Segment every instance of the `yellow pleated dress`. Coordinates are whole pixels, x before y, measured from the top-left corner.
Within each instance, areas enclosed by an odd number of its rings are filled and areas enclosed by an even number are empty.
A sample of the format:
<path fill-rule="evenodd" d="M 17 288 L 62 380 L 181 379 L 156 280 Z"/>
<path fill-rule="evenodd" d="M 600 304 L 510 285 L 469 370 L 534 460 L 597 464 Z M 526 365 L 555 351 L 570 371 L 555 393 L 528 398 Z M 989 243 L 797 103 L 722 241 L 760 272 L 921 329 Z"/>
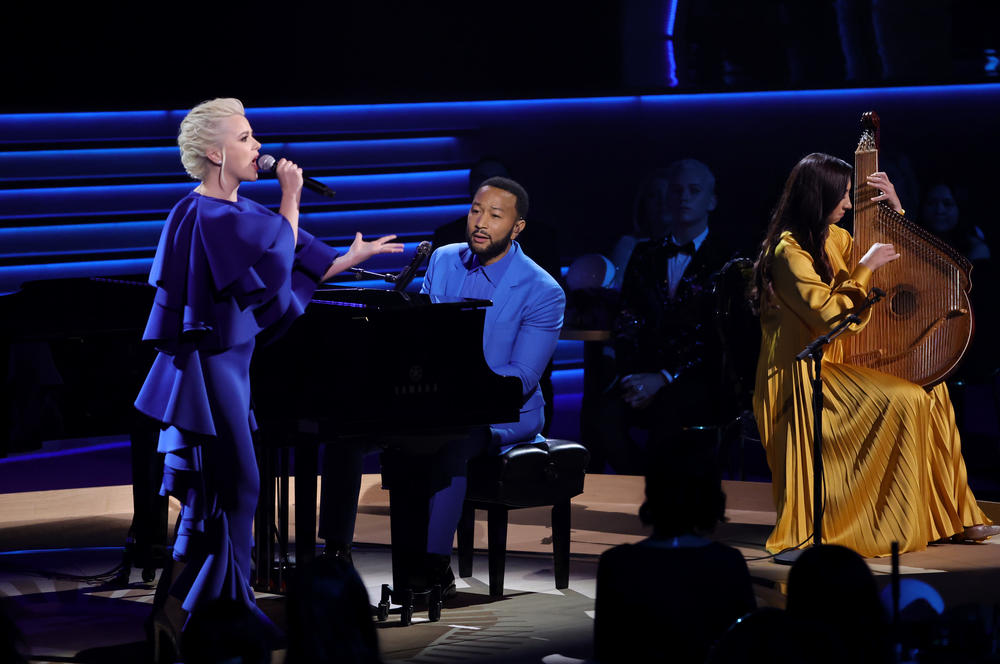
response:
<path fill-rule="evenodd" d="M 823 542 L 847 546 L 864 556 L 889 555 L 892 541 L 898 541 L 902 552 L 924 549 L 928 543 L 962 532 L 965 526 L 991 523 L 980 510 L 969 487 L 954 412 L 946 386 L 941 383 L 928 392 L 916 384 L 871 369 L 841 363 L 844 350 L 839 338 L 826 347 L 821 375 L 824 383 L 823 428 L 824 495 Z M 860 264 L 852 269 L 852 238 L 846 230 L 832 225 L 825 247 L 834 271 L 833 286 L 820 278 L 811 257 L 788 232 L 783 234 L 775 252 L 772 275 L 777 307 L 761 307 L 762 344 L 757 369 L 754 409 L 772 475 L 778 521 L 765 546 L 770 553 L 803 544 L 812 537 L 813 506 L 812 456 L 813 422 L 809 362 L 799 362 L 794 357 L 814 338 L 829 331 L 866 298 L 872 271 Z M 867 318 L 862 314 L 862 324 L 849 332 L 863 334 Z"/>

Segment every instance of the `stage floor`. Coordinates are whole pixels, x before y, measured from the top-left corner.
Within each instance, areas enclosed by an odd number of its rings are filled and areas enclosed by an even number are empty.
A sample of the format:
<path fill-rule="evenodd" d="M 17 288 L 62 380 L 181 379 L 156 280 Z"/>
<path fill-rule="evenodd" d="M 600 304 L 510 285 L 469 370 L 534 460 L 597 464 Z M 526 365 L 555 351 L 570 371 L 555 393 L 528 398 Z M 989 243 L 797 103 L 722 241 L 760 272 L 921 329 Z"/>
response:
<path fill-rule="evenodd" d="M 458 582 L 459 594 L 437 623 L 426 622 L 426 614 L 416 613 L 414 626 L 400 629 L 397 614 L 378 626 L 380 645 L 386 661 L 422 662 L 479 660 L 483 662 L 538 661 L 550 653 L 582 658 L 590 655 L 597 556 L 612 545 L 640 540 L 648 534 L 636 515 L 643 496 L 642 477 L 590 475 L 584 493 L 573 500 L 570 589 L 554 590 L 548 510 L 539 508 L 511 511 L 504 598 L 489 598 L 485 553 L 477 553 L 473 577 Z M 131 487 L 116 486 L 0 494 L 0 592 L 8 597 L 9 608 L 31 647 L 32 662 L 144 662 L 143 623 L 152 600 L 152 585 L 143 583 L 137 570 L 125 588 L 80 581 L 73 575 L 95 575 L 119 564 L 131 514 Z M 970 545 L 938 545 L 901 556 L 901 573 L 927 582 L 940 592 L 948 607 L 975 602 L 995 603 L 1000 595 L 1000 540 Z M 759 605 L 782 607 L 788 567 L 770 561 L 761 547 L 775 519 L 768 483 L 726 482 L 729 521 L 718 528 L 712 537 L 740 549 L 749 562 Z M 356 534 L 355 562 L 373 600 L 377 600 L 380 586 L 391 578 L 387 494 L 379 488 L 379 476 L 365 475 Z M 284 621 L 283 599 L 262 593 L 259 604 L 281 625 Z M 890 560 L 873 558 L 867 562 L 881 584 L 888 582 Z M 477 549 L 485 549 L 485 513 L 476 524 Z M 1000 521 L 1000 503 L 981 503 L 992 519 Z"/>

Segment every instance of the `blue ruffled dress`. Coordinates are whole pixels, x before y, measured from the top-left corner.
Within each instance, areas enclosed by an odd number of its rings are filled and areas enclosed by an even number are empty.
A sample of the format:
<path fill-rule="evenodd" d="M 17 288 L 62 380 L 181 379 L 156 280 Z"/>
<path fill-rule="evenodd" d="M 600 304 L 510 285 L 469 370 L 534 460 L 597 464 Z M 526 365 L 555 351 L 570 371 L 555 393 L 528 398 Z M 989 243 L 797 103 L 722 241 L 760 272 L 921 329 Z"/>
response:
<path fill-rule="evenodd" d="M 239 599 L 254 607 L 255 601 L 249 582 L 253 519 L 259 492 L 259 476 L 251 436 L 256 427 L 250 405 L 249 365 L 256 342 L 276 338 L 302 313 L 337 252 L 300 228 L 296 245 L 288 220 L 241 196 L 234 202 L 191 193 L 173 207 L 162 232 L 149 280 L 158 289 L 143 338 L 156 343 L 158 354 L 135 403 L 137 409 L 162 423 L 157 451 L 166 455 L 161 494 L 177 496 L 181 504 L 180 524 L 174 546 L 174 559 L 187 562 L 169 592 L 182 599 L 184 609 L 191 612 L 204 601 L 220 597 Z"/>

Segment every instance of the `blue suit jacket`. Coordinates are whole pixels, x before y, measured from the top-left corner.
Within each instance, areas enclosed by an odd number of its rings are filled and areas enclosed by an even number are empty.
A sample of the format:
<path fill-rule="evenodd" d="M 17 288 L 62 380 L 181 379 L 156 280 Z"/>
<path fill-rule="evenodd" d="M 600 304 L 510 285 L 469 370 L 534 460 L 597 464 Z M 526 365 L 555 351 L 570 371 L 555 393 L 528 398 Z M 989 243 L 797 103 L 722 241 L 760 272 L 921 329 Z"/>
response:
<path fill-rule="evenodd" d="M 484 327 L 483 348 L 486 362 L 495 373 L 520 378 L 526 399 L 521 408 L 520 421 L 492 425 L 494 442 L 504 445 L 531 439 L 542 430 L 544 422 L 544 399 L 537 383 L 554 352 L 562 324 L 565 305 L 565 296 L 562 289 L 553 278 L 529 258 L 518 248 L 511 264 L 496 287 L 492 306 L 487 308 Z M 421 290 L 432 295 L 459 296 L 467 271 L 466 265 L 472 259 L 472 252 L 465 243 L 458 243 L 438 248 L 431 256 Z"/>

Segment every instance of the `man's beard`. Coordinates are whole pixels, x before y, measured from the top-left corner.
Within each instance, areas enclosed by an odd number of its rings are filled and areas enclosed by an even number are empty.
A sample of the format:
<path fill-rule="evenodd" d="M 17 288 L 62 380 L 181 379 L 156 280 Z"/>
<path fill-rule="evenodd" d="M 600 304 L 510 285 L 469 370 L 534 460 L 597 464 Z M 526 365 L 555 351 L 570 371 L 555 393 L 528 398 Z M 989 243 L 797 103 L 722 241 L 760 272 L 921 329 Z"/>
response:
<path fill-rule="evenodd" d="M 511 246 L 512 241 L 513 229 L 508 233 L 506 237 L 498 241 L 494 240 L 484 247 L 478 249 L 472 241 L 472 235 L 466 228 L 466 237 L 467 243 L 471 251 L 478 256 L 480 263 L 485 263 L 502 254 Z"/>

